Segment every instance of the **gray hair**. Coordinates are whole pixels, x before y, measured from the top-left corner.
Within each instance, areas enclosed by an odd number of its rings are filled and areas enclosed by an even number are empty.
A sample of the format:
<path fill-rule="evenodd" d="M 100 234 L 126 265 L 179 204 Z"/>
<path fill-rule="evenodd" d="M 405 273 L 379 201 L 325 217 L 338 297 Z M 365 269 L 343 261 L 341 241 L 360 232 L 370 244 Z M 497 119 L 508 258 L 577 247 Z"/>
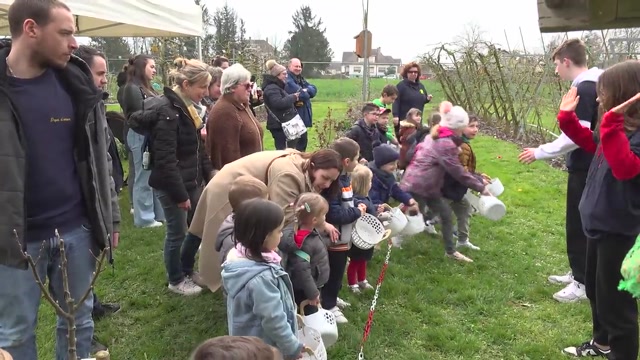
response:
<path fill-rule="evenodd" d="M 228 94 L 232 92 L 237 85 L 246 82 L 250 81 L 251 73 L 245 68 L 240 64 L 237 63 L 232 65 L 228 68 L 223 71 L 221 79 L 221 90 L 222 94 Z"/>

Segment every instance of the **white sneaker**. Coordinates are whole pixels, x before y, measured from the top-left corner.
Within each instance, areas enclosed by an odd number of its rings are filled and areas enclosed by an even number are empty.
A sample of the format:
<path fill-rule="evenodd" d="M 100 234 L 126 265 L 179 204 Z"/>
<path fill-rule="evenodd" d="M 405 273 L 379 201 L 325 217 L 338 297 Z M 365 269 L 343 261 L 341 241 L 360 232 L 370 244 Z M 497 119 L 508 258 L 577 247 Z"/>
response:
<path fill-rule="evenodd" d="M 477 246 L 473 244 L 469 241 L 458 241 L 457 243 L 457 247 L 466 247 L 473 250 L 480 250 L 480 247 Z"/>
<path fill-rule="evenodd" d="M 336 303 L 337 307 L 341 309 L 345 309 L 346 307 L 350 307 L 351 305 L 351 304 L 338 297 Z"/>
<path fill-rule="evenodd" d="M 366 280 L 363 281 L 358 283 L 359 288 L 362 290 L 372 290 L 375 288 Z"/>
<path fill-rule="evenodd" d="M 585 290 L 585 286 L 575 281 L 573 281 L 563 289 L 554 294 L 553 297 L 556 300 L 563 303 L 571 303 L 576 302 L 587 299 Z"/>
<path fill-rule="evenodd" d="M 133 215 L 134 214 L 134 210 L 132 207 L 130 210 L 130 214 Z"/>
<path fill-rule="evenodd" d="M 149 225 L 142 227 L 145 228 L 155 228 L 163 226 L 163 223 L 161 222 L 155 221 Z"/>
<path fill-rule="evenodd" d="M 181 283 L 175 285 L 169 284 L 168 289 L 176 294 L 188 296 L 197 295 L 202 292 L 202 288 L 194 283 L 191 279 L 186 277 Z"/>
<path fill-rule="evenodd" d="M 360 294 L 361 293 L 361 289 L 360 289 L 359 285 L 355 284 L 356 285 L 349 285 L 349 289 L 352 293 L 356 294 Z"/>
<path fill-rule="evenodd" d="M 573 272 L 568 272 L 567 274 L 563 275 L 552 275 L 548 277 L 548 281 L 553 284 L 562 285 L 566 285 L 571 284 L 574 280 L 572 273 Z"/>
<path fill-rule="evenodd" d="M 349 323 L 347 319 L 339 308 L 337 306 L 329 310 L 330 311 L 333 313 L 334 317 L 335 317 L 336 323 L 341 324 Z"/>
<path fill-rule="evenodd" d="M 429 220 L 425 222 L 425 229 L 424 231 L 428 234 L 437 235 L 438 233 L 435 227 L 434 223 L 433 223 Z"/>

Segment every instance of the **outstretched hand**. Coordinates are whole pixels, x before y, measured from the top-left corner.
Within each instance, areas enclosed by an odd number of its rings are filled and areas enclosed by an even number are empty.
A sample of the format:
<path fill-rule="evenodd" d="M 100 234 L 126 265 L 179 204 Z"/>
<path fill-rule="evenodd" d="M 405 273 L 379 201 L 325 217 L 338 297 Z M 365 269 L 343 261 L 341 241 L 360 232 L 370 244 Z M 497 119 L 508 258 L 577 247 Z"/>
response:
<path fill-rule="evenodd" d="M 560 111 L 575 111 L 576 108 L 579 101 L 579 97 L 577 94 L 577 88 L 575 87 L 571 87 L 571 88 L 563 97 L 560 106 Z"/>
<path fill-rule="evenodd" d="M 621 104 L 615 107 L 610 110 L 611 111 L 618 114 L 623 114 L 630 106 L 639 101 L 640 101 L 640 93 L 639 93 L 634 96 L 628 100 Z"/>

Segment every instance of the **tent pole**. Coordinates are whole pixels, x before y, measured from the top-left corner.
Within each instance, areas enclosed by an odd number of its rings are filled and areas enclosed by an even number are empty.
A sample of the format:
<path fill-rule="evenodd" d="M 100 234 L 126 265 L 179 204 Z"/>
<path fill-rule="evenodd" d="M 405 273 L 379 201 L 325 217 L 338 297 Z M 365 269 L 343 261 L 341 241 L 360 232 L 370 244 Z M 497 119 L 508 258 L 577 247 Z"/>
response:
<path fill-rule="evenodd" d="M 200 37 L 196 37 L 196 39 L 198 55 L 199 60 L 201 61 L 203 60 L 202 43 L 202 38 Z"/>

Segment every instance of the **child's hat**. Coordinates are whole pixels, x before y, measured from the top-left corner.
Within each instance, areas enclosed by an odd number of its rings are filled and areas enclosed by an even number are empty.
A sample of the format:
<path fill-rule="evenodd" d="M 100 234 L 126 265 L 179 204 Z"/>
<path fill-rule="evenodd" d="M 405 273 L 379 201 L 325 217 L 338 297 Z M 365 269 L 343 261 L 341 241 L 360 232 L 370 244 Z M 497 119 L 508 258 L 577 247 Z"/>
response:
<path fill-rule="evenodd" d="M 380 106 L 378 115 L 387 114 L 391 112 L 391 109 L 385 108 Z"/>
<path fill-rule="evenodd" d="M 399 154 L 397 150 L 392 146 L 387 144 L 383 144 L 378 146 L 373 149 L 374 161 L 375 165 L 379 168 L 385 165 L 398 160 L 399 158 Z"/>
<path fill-rule="evenodd" d="M 443 101 L 440 105 L 440 116 L 441 114 L 440 126 L 446 127 L 450 129 L 459 129 L 467 127 L 469 123 L 469 118 L 468 114 L 462 107 L 458 106 L 453 106 L 451 102 Z"/>

